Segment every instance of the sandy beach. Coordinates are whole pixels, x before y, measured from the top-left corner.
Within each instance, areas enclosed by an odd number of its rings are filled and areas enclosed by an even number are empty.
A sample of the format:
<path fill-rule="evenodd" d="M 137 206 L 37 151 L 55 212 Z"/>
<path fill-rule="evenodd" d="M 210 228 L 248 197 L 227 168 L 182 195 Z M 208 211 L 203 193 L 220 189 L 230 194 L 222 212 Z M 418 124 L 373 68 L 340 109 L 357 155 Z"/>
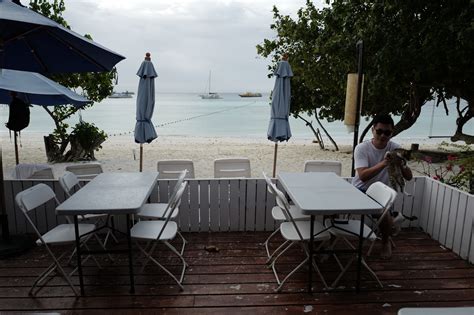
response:
<path fill-rule="evenodd" d="M 238 138 L 213 138 L 174 136 L 161 136 L 150 144 L 144 144 L 144 170 L 156 170 L 156 164 L 158 160 L 171 159 L 189 159 L 194 161 L 196 178 L 213 178 L 213 161 L 218 158 L 241 157 L 250 158 L 253 177 L 261 177 L 262 170 L 268 174 L 272 174 L 274 144 L 264 139 Z M 339 144 L 339 151 L 335 151 L 334 147 L 328 143 L 324 144 L 327 148 L 323 151 L 318 144 L 309 140 L 291 139 L 287 142 L 279 143 L 278 148 L 277 172 L 282 171 L 298 172 L 303 170 L 305 160 L 336 160 L 341 161 L 343 165 L 342 176 L 350 176 L 352 146 L 348 144 Z M 139 171 L 139 145 L 133 142 L 133 136 L 128 134 L 108 138 L 100 151 L 96 152 L 97 161 L 103 164 L 104 171 L 116 172 Z M 20 163 L 47 163 L 42 134 L 22 134 L 19 150 Z M 4 177 L 9 179 L 15 164 L 13 140 L 10 140 L 8 134 L 2 133 L 1 138 L 2 142 Z M 56 178 L 63 174 L 65 166 L 73 163 L 59 163 L 51 165 Z M 420 144 L 420 148 L 437 148 L 435 143 Z M 409 149 L 411 143 L 400 143 L 404 148 Z"/>

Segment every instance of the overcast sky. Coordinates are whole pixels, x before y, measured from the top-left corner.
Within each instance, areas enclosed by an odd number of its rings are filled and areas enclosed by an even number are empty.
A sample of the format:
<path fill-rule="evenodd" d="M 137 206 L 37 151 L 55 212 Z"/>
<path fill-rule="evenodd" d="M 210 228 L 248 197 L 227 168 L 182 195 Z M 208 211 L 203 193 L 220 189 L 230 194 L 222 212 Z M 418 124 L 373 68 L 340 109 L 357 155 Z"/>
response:
<path fill-rule="evenodd" d="M 305 0 L 131 0 L 66 0 L 66 9 L 64 16 L 73 30 L 81 34 L 90 33 L 95 41 L 123 55 L 127 58 L 118 64 L 119 81 L 115 91 L 136 90 L 138 82 L 136 72 L 146 52 L 150 52 L 159 77 L 156 82 L 157 92 L 204 92 L 207 86 L 209 71 L 212 70 L 212 90 L 218 92 L 269 92 L 273 86 L 273 80 L 267 78 L 269 60 L 258 56 L 254 47 L 265 39 L 275 38 L 275 33 L 269 28 L 273 20 L 272 8 L 275 3 L 281 13 L 296 16 L 297 10 L 305 5 Z M 321 4 L 324 0 L 318 0 L 314 1 Z"/>

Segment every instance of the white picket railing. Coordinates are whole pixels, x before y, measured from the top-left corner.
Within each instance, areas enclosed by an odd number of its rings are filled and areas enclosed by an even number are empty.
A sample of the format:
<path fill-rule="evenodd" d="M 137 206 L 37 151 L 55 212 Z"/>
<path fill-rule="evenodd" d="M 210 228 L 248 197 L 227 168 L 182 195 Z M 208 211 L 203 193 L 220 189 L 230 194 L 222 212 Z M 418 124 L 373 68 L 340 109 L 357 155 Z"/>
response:
<path fill-rule="evenodd" d="M 267 191 L 264 179 L 191 179 L 182 199 L 179 217 L 179 225 L 182 231 L 189 232 L 246 231 L 273 231 L 276 225 L 271 215 L 271 210 L 275 203 L 275 198 Z M 410 216 L 417 216 L 418 220 L 405 224 L 408 226 L 421 228 L 444 246 L 470 262 L 474 262 L 474 196 L 426 177 L 417 177 L 407 183 L 405 194 L 399 194 L 393 209 Z M 64 193 L 56 180 L 5 180 L 5 194 L 10 234 L 32 233 L 26 221 L 14 202 L 14 196 L 19 192 L 40 182 L 50 185 L 56 193 L 60 202 L 66 198 Z M 41 231 L 46 231 L 60 222 L 64 222 L 64 218 L 55 216 L 55 206 L 52 202 L 34 212 L 34 219 Z M 150 198 L 150 202 L 166 202 L 175 184 L 174 180 L 159 180 Z M 124 229 L 126 223 L 123 216 L 119 216 L 115 218 L 116 227 Z"/>

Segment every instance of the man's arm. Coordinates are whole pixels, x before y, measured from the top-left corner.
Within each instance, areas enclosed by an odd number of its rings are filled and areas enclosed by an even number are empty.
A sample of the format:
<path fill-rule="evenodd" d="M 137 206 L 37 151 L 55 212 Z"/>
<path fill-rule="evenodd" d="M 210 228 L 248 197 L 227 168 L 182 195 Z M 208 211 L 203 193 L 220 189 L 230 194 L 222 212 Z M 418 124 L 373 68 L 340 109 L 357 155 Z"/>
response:
<path fill-rule="evenodd" d="M 388 160 L 385 159 L 383 160 L 372 167 L 361 167 L 356 169 L 356 170 L 361 181 L 365 182 L 371 179 L 381 172 L 388 164 Z"/>

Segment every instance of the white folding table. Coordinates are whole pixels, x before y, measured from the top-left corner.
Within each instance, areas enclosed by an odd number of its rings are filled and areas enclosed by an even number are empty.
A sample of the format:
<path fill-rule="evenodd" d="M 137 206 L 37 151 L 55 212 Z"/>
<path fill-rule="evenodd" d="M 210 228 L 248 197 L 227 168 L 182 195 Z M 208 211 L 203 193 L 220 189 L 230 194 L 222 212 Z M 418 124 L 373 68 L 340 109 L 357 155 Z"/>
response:
<path fill-rule="evenodd" d="M 157 182 L 158 176 L 158 172 L 144 172 L 142 173 L 101 173 L 60 205 L 56 209 L 56 215 L 62 215 L 73 216 L 74 220 L 76 236 L 76 245 L 78 269 L 80 282 L 81 295 L 84 295 L 84 289 L 81 259 L 80 239 L 78 231 L 78 221 L 77 217 L 80 215 L 92 214 L 127 215 L 127 234 L 131 293 L 134 293 L 134 282 L 132 252 L 131 238 L 130 233 L 131 224 L 130 215 L 137 213 L 142 206 L 147 200 Z"/>
<path fill-rule="evenodd" d="M 312 284 L 312 265 L 314 233 L 313 229 L 315 216 L 322 215 L 331 215 L 348 214 L 361 216 L 361 227 L 359 236 L 357 276 L 356 289 L 358 293 L 360 286 L 360 275 L 362 255 L 364 215 L 378 214 L 382 209 L 381 205 L 359 190 L 342 178 L 331 172 L 287 173 L 283 172 L 278 175 L 279 181 L 297 207 L 301 209 L 303 214 L 311 215 L 310 248 L 310 259 L 308 260 L 309 274 L 309 278 L 308 291 L 311 292 Z"/>

